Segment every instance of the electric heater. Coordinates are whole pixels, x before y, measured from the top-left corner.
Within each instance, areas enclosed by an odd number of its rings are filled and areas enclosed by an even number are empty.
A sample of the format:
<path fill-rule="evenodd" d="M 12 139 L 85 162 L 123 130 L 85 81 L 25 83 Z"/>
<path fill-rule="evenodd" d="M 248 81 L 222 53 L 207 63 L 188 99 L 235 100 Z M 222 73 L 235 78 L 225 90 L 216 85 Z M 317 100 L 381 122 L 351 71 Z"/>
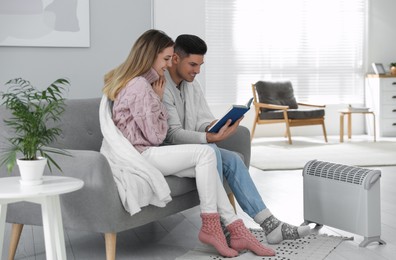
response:
<path fill-rule="evenodd" d="M 313 160 L 307 163 L 303 170 L 304 204 L 304 224 L 315 223 L 321 225 L 326 225 L 360 235 L 364 236 L 364 240 L 358 246 L 364 247 L 371 243 L 376 241 L 382 244 L 387 244 L 380 239 L 381 231 L 380 198 L 380 182 L 381 172 L 378 170 L 373 170 L 321 161 Z"/>

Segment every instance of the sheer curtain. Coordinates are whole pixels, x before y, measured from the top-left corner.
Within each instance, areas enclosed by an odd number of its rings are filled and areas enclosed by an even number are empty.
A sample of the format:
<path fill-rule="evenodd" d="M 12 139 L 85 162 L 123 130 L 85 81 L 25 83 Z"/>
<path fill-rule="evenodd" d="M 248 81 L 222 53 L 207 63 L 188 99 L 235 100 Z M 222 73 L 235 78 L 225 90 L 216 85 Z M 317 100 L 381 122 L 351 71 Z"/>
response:
<path fill-rule="evenodd" d="M 367 9 L 365 0 L 206 0 L 206 40 L 208 44 L 208 51 L 205 62 L 206 79 L 205 92 L 209 103 L 235 103 L 244 104 L 251 96 L 251 84 L 264 79 L 279 80 L 291 80 L 295 90 L 295 94 L 300 102 L 309 102 L 330 104 L 349 103 L 363 103 L 364 97 L 364 49 Z"/>

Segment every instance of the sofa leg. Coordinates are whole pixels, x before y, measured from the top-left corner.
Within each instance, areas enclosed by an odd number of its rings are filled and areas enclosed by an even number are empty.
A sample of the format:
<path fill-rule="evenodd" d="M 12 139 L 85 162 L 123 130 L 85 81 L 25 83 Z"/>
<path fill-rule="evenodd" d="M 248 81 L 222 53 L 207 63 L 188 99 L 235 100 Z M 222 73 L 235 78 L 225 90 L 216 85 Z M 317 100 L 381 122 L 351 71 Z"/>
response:
<path fill-rule="evenodd" d="M 105 238 L 106 256 L 106 260 L 115 260 L 116 254 L 116 238 L 117 234 L 115 233 L 105 233 Z"/>
<path fill-rule="evenodd" d="M 229 193 L 231 194 L 228 194 L 228 198 L 230 202 L 234 209 L 235 214 L 236 213 L 236 209 L 235 200 L 233 193 Z"/>
<path fill-rule="evenodd" d="M 8 254 L 8 260 L 14 260 L 15 255 L 22 231 L 24 225 L 22 224 L 13 223 L 12 226 L 10 242 Z"/>

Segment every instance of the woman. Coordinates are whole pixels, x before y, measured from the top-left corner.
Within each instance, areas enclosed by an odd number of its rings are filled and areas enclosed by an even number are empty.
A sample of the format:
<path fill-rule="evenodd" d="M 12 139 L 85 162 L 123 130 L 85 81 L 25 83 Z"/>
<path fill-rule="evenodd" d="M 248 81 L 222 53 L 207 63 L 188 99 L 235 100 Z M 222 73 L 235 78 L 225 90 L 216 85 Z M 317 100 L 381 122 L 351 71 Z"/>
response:
<path fill-rule="evenodd" d="M 112 118 L 116 126 L 142 156 L 151 164 L 161 171 L 164 176 L 172 175 L 186 169 L 194 168 L 196 171 L 186 171 L 178 177 L 195 177 L 199 195 L 202 221 L 202 225 L 198 238 L 204 243 L 213 245 L 222 256 L 233 257 L 238 255 L 238 251 L 246 249 L 253 251 L 257 255 L 264 256 L 275 255 L 274 251 L 261 245 L 243 224 L 242 220 L 238 219 L 228 199 L 217 171 L 217 163 L 215 151 L 211 147 L 204 145 L 192 145 L 160 146 L 165 138 L 168 129 L 166 108 L 161 102 L 164 92 L 165 83 L 164 78 L 164 72 L 171 64 L 174 41 L 163 32 L 156 30 L 149 30 L 138 38 L 125 62 L 105 75 L 105 85 L 103 92 L 109 99 L 114 101 Z M 231 248 L 228 246 L 220 224 L 220 214 L 229 231 L 231 238 Z"/>

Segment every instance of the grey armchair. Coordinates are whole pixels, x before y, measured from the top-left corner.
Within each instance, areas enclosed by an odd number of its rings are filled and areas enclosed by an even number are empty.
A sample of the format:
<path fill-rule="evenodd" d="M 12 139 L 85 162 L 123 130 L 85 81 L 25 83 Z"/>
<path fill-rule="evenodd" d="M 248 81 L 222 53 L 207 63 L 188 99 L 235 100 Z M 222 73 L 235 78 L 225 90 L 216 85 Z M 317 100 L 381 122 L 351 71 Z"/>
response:
<path fill-rule="evenodd" d="M 105 157 L 99 152 L 103 137 L 100 130 L 98 110 L 99 111 L 100 98 L 93 99 L 68 100 L 66 110 L 62 117 L 61 129 L 63 133 L 60 139 L 53 146 L 69 150 L 73 156 L 69 157 L 54 155 L 53 157 L 59 164 L 63 171 L 62 173 L 54 169 L 52 173 L 46 170 L 45 175 L 63 175 L 78 178 L 84 180 L 84 187 L 80 190 L 61 196 L 62 217 L 64 228 L 68 229 L 105 233 L 106 260 L 115 260 L 116 252 L 116 237 L 118 232 L 134 228 L 193 207 L 199 205 L 199 200 L 194 179 L 171 176 L 165 177 L 171 189 L 172 201 L 163 208 L 152 206 L 144 207 L 141 212 L 131 216 L 124 209 L 120 200 L 110 167 Z M 9 205 L 7 213 L 6 221 L 13 224 L 9 253 L 9 259 L 13 259 L 24 224 L 31 225 L 42 225 L 41 211 L 38 205 L 27 202 L 20 202 Z M 244 127 L 239 127 L 237 133 L 227 140 L 219 144 L 219 146 L 235 151 L 244 159 L 245 164 L 249 167 L 250 159 L 250 141 L 249 130 Z M 5 144 L 4 138 L 8 137 L 9 130 L 4 124 L 3 119 L 11 115 L 0 105 L 0 150 Z M 3 166 L 0 170 L 0 178 L 10 176 Z M 19 175 L 17 167 L 11 175 Z M 232 193 L 228 191 L 229 197 L 233 198 Z"/>
<path fill-rule="evenodd" d="M 291 81 L 259 81 L 252 85 L 252 90 L 254 99 L 255 115 L 251 136 L 252 140 L 254 136 L 255 130 L 257 124 L 262 124 L 285 123 L 286 129 L 286 134 L 289 144 L 292 144 L 290 127 L 313 125 L 320 125 L 322 126 L 325 142 L 327 142 L 327 135 L 325 125 L 325 105 L 316 105 L 301 103 L 297 103 L 292 85 Z"/>

